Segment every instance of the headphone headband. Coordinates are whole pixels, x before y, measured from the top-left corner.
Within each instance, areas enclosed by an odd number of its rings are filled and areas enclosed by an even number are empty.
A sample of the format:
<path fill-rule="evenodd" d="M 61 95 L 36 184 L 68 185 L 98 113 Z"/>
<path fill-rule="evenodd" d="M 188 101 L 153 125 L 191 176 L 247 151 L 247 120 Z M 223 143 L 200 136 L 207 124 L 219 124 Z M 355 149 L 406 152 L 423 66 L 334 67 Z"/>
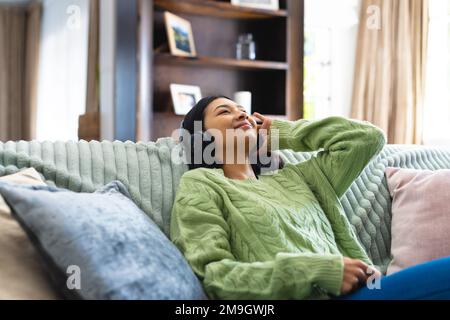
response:
<path fill-rule="evenodd" d="M 178 139 L 180 142 L 183 141 L 183 137 L 182 132 L 183 127 L 184 119 L 180 122 L 179 133 L 179 139 Z"/>

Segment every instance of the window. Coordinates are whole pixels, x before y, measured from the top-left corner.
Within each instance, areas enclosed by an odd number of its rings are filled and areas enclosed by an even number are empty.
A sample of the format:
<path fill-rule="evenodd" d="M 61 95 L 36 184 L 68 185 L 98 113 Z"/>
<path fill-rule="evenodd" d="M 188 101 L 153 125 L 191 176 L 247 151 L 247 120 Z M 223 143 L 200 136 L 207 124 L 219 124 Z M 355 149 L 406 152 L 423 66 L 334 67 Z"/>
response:
<path fill-rule="evenodd" d="M 362 0 L 305 0 L 305 31 L 304 58 L 304 119 L 318 119 L 333 115 L 350 116 L 354 69 L 359 15 Z"/>
<path fill-rule="evenodd" d="M 428 48 L 427 67 L 425 97 L 424 108 L 424 127 L 423 136 L 425 145 L 446 145 L 450 144 L 450 100 L 449 92 L 450 80 L 450 0 L 432 0 L 428 2 L 430 6 L 429 19 L 429 29 Z"/>
<path fill-rule="evenodd" d="M 78 140 L 78 117 L 85 112 L 87 77 L 88 22 L 88 0 L 44 0 L 43 8 L 40 47 L 40 60 L 37 99 L 37 115 L 36 134 L 38 140 Z"/>

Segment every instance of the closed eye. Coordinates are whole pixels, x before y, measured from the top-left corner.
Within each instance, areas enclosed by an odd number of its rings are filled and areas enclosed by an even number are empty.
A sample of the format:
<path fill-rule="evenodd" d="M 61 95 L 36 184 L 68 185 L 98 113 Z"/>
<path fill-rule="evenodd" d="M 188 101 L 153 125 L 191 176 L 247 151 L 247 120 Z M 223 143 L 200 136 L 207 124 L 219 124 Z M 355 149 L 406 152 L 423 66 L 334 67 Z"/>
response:
<path fill-rule="evenodd" d="M 220 112 L 216 115 L 220 115 L 226 113 L 226 112 L 230 112 L 229 110 L 225 109 L 223 109 L 225 110 Z M 247 112 L 243 107 L 239 107 L 239 111 L 240 110 L 247 114 Z M 223 107 L 222 105 L 221 107 Z"/>
<path fill-rule="evenodd" d="M 246 110 L 242 109 L 239 109 L 245 113 L 247 113 Z M 224 113 L 225 112 L 230 112 L 227 110 L 224 111 L 219 113 L 220 114 Z"/>

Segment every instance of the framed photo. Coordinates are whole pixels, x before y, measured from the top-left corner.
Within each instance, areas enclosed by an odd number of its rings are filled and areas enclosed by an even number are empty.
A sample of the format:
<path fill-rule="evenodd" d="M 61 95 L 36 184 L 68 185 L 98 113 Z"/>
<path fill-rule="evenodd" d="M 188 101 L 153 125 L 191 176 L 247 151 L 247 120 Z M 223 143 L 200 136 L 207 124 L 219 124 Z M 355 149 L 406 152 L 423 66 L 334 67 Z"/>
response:
<path fill-rule="evenodd" d="M 186 115 L 191 109 L 202 97 L 200 87 L 196 86 L 176 84 L 171 84 L 170 87 L 171 94 L 174 107 L 175 114 L 180 115 Z"/>
<path fill-rule="evenodd" d="M 279 0 L 231 0 L 231 3 L 234 5 L 247 7 L 263 9 L 272 10 L 279 10 Z"/>
<path fill-rule="evenodd" d="M 179 56 L 188 56 L 192 57 L 196 56 L 196 51 L 190 22 L 166 11 L 164 15 L 166 30 L 171 54 Z"/>

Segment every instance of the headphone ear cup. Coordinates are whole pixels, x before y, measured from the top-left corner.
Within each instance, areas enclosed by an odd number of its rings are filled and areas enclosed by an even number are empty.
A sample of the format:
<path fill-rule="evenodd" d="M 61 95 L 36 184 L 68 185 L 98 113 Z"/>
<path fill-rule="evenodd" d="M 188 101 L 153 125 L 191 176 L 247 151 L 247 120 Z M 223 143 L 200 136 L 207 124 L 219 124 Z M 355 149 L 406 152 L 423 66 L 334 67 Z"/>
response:
<path fill-rule="evenodd" d="M 201 133 L 203 137 L 203 141 L 207 142 L 208 144 L 215 141 L 215 137 L 209 133 L 207 132 L 203 132 Z"/>
<path fill-rule="evenodd" d="M 214 143 L 215 141 L 215 137 L 207 132 L 202 132 L 203 144 L 203 150 L 208 146 Z M 214 147 L 212 154 L 212 156 L 215 156 L 215 149 Z"/>
<path fill-rule="evenodd" d="M 202 137 L 201 132 L 195 132 L 190 136 L 191 140 L 190 142 L 191 156 L 191 157 L 192 164 L 195 158 L 196 148 L 198 148 L 198 142 L 195 141 L 201 141 Z M 203 150 L 197 150 L 201 152 Z"/>
<path fill-rule="evenodd" d="M 208 165 L 205 164 L 203 158 L 204 154 L 203 153 L 206 147 L 213 143 L 214 143 L 215 139 L 212 135 L 206 132 L 197 131 L 190 135 L 190 158 L 191 168 L 208 167 Z M 195 155 L 197 152 L 197 161 L 200 155 L 202 163 L 194 163 L 196 159 Z M 214 147 L 211 153 L 211 156 L 215 157 L 215 149 Z M 210 167 L 216 166 L 214 164 L 209 166 Z M 198 144 L 200 140 L 201 144 Z"/>
<path fill-rule="evenodd" d="M 257 142 L 258 150 L 264 145 L 265 141 L 265 137 L 262 133 L 258 133 L 258 138 Z"/>

